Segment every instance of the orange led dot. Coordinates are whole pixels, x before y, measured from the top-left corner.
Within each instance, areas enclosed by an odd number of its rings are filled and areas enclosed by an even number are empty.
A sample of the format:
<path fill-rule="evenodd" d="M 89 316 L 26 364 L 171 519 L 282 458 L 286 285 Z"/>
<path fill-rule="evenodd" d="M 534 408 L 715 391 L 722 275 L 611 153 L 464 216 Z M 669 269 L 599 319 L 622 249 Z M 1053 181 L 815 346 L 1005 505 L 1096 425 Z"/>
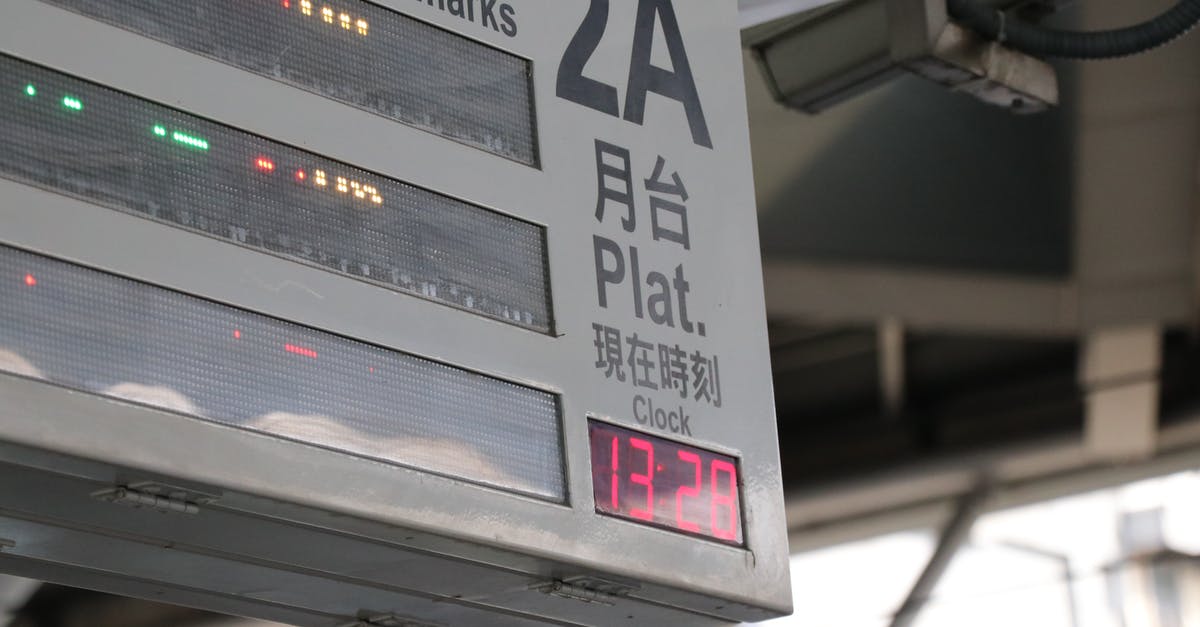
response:
<path fill-rule="evenodd" d="M 364 36 L 368 34 L 368 23 L 366 20 L 359 19 L 356 23 L 358 33 Z"/>
<path fill-rule="evenodd" d="M 311 0 L 301 0 L 300 4 L 302 13 L 307 16 L 311 16 L 313 7 Z"/>
<path fill-rule="evenodd" d="M 321 12 L 323 18 L 325 22 L 329 23 L 333 23 L 334 19 L 334 14 L 333 10 L 327 7 L 324 7 Z"/>
<path fill-rule="evenodd" d="M 256 165 L 259 170 L 266 172 L 270 172 L 274 171 L 275 167 L 274 162 L 269 159 L 265 157 L 260 157 L 256 159 Z"/>
<path fill-rule="evenodd" d="M 306 173 L 302 170 L 297 170 L 295 174 L 296 179 L 299 181 L 304 181 L 306 178 Z"/>
<path fill-rule="evenodd" d="M 24 283 L 28 286 L 32 287 L 37 285 L 37 281 L 35 277 L 31 274 L 26 274 L 24 278 Z"/>
<path fill-rule="evenodd" d="M 343 13 L 339 15 L 339 21 L 342 27 L 347 30 L 351 28 L 351 17 L 347 14 Z"/>

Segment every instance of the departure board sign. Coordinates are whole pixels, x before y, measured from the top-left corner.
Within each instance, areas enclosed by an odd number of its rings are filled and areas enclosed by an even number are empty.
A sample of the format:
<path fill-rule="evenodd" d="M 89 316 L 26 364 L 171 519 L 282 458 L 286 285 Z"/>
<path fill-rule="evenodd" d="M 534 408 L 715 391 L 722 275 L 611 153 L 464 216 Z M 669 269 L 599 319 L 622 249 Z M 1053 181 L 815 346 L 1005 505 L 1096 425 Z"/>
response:
<path fill-rule="evenodd" d="M 787 533 L 777 445 L 736 3 L 675 0 L 14 0 L 0 22 L 0 467 L 0 572 L 299 625 L 719 625 L 777 617 L 790 609 Z"/>

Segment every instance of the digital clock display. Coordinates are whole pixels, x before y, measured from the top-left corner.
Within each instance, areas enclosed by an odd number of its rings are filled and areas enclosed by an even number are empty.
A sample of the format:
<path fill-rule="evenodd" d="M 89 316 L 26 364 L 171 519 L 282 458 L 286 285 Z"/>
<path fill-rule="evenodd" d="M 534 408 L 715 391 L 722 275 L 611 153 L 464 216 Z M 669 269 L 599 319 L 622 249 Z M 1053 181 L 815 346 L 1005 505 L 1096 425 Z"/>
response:
<path fill-rule="evenodd" d="M 362 0 L 42 0 L 172 45 L 385 117 L 532 166 L 538 166 L 531 63 L 525 59 Z M 472 1 L 460 3 L 478 10 L 483 25 L 498 31 L 508 27 L 495 12 Z"/>
<path fill-rule="evenodd" d="M 589 430 L 593 486 L 596 510 L 600 513 L 739 546 L 744 545 L 742 523 L 739 472 L 737 458 L 590 419 Z"/>
<path fill-rule="evenodd" d="M 239 245 L 330 270 L 343 275 L 545 333 L 552 331 L 545 231 L 543 227 L 47 69 L 0 54 L 0 176 L 80 198 L 102 206 L 199 232 Z"/>

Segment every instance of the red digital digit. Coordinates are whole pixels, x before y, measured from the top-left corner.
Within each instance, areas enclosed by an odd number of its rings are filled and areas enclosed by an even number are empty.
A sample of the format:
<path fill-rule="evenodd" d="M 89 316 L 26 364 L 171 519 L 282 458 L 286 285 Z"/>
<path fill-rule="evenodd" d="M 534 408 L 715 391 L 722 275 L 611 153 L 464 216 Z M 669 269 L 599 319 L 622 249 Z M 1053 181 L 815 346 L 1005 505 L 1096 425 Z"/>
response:
<path fill-rule="evenodd" d="M 702 471 L 702 464 L 700 456 L 689 451 L 679 450 L 677 454 L 680 459 L 687 463 L 694 465 L 694 481 L 692 486 L 681 485 L 676 491 L 676 526 L 687 531 L 700 532 L 700 524 L 685 519 L 683 513 L 683 498 L 688 497 L 695 497 L 701 491 Z"/>
<path fill-rule="evenodd" d="M 619 511 L 619 477 L 618 473 L 619 465 L 619 436 L 613 436 L 611 446 L 611 502 L 614 511 Z"/>
<path fill-rule="evenodd" d="M 736 468 L 733 464 L 723 460 L 713 459 L 711 466 L 711 520 L 712 532 L 715 537 L 728 540 L 736 540 L 738 524 L 737 504 L 737 485 Z M 719 488 L 718 476 L 723 473 L 728 476 L 728 492 L 723 494 Z M 726 517 L 729 522 L 728 527 L 722 527 L 719 522 L 719 513 L 722 509 L 726 511 Z"/>
<path fill-rule="evenodd" d="M 742 545 L 745 532 L 740 491 L 738 458 L 732 456 L 589 419 L 589 436 L 591 451 L 593 495 L 596 513 L 727 544 Z"/>
<path fill-rule="evenodd" d="M 629 440 L 632 447 L 646 452 L 647 456 L 646 465 L 646 470 L 645 474 L 635 473 L 630 473 L 630 481 L 646 487 L 646 509 L 633 508 L 629 511 L 630 516 L 643 520 L 649 521 L 653 519 L 654 506 L 653 493 L 654 449 L 652 442 L 634 437 Z"/>

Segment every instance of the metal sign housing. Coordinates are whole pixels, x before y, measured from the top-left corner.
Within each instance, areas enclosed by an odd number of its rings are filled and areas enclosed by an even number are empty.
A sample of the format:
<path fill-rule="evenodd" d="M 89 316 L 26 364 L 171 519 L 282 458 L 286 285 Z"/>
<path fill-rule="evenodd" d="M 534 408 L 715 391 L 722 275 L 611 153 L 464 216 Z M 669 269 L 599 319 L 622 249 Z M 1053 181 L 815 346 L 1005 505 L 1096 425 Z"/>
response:
<path fill-rule="evenodd" d="M 787 550 L 735 4 L 635 0 L 465 2 L 377 0 L 374 5 L 529 61 L 532 90 L 536 163 L 312 92 L 58 6 L 66 3 L 19 0 L 0 24 L 0 54 L 320 157 L 544 230 L 551 324 L 498 307 L 482 308 L 407 284 L 364 278 L 335 263 L 314 263 L 119 209 L 78 192 L 0 175 L 0 247 L 13 250 L 0 259 L 41 259 L 135 284 L 165 298 L 199 299 L 219 318 L 227 311 L 294 325 L 319 342 L 347 342 L 557 399 L 562 443 L 545 445 L 564 460 L 558 481 L 523 490 L 461 469 L 442 471 L 417 458 L 390 459 L 370 449 L 330 446 L 305 432 L 281 432 L 203 416 L 204 410 L 39 375 L 37 359 L 0 345 L 0 571 L 301 625 L 386 624 L 383 617 L 406 624 L 713 624 L 764 619 L 791 611 Z M 609 479 L 664 509 L 650 526 L 635 499 L 613 497 L 619 514 L 598 505 L 589 425 L 615 425 L 632 446 Z M 76 124 L 90 113 L 87 97 L 43 92 Z M 177 124 L 145 137 L 197 150 L 199 140 Z M 22 268 L 0 267 L 1 280 L 26 281 L 21 289 L 49 288 L 49 282 Z M 332 349 L 280 344 L 307 365 Z M 651 462 L 639 443 L 665 441 L 673 459 Z M 40 321 L 6 322 L 5 333 L 49 329 Z M 671 464 L 689 471 L 658 484 L 654 468 Z M 279 3 L 280 19 L 308 17 L 293 0 Z M 344 32 L 361 38 L 376 34 L 352 20 Z M 311 2 L 316 21 L 327 3 Z M 336 8 L 329 27 L 343 28 Z"/>

